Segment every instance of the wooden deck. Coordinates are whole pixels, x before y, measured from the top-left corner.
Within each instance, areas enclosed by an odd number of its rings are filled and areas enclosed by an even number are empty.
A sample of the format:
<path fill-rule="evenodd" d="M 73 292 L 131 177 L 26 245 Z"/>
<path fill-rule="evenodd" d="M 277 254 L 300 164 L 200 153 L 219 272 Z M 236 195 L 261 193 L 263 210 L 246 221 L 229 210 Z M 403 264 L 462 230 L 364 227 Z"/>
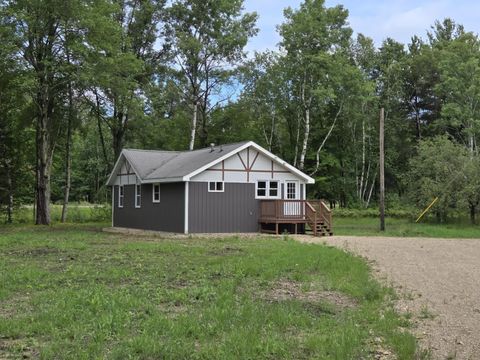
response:
<path fill-rule="evenodd" d="M 305 234 L 309 229 L 314 236 L 333 235 L 332 212 L 324 202 L 320 200 L 262 200 L 260 206 L 260 213 L 259 222 L 261 232 L 279 234 L 282 227 L 288 231 L 296 234 L 300 232 Z"/>

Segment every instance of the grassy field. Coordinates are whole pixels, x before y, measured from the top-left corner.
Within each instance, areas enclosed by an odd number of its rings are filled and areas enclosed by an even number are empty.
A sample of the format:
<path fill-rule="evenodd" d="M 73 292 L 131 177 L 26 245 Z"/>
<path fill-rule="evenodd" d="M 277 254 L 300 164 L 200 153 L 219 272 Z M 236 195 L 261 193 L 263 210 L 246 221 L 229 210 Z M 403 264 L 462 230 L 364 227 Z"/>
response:
<path fill-rule="evenodd" d="M 39 357 L 45 359 L 137 358 L 144 359 L 255 359 L 259 358 L 274 359 L 347 359 L 374 358 L 379 351 L 392 351 L 400 360 L 418 357 L 416 341 L 408 332 L 409 321 L 392 311 L 393 292 L 372 280 L 367 264 L 361 259 L 328 246 L 301 244 L 287 238 L 163 239 L 142 238 L 102 233 L 98 225 L 56 225 L 46 228 L 13 226 L 0 228 L 0 358 Z"/>
<path fill-rule="evenodd" d="M 341 235 L 364 236 L 389 236 L 412 237 L 460 238 L 480 238 L 480 225 L 472 225 L 466 221 L 461 222 L 459 221 L 448 224 L 440 224 L 424 222 L 416 224 L 413 220 L 408 219 L 386 218 L 386 231 L 382 233 L 379 229 L 379 219 L 371 217 L 344 217 L 334 216 L 334 235 Z"/>
<path fill-rule="evenodd" d="M 67 221 L 69 223 L 80 223 L 103 222 L 108 222 L 111 218 L 111 206 L 108 204 L 73 203 L 72 203 L 68 206 Z M 14 210 L 13 221 L 16 224 L 32 224 L 34 221 L 33 210 L 33 206 L 23 206 Z M 62 210 L 62 205 L 54 204 L 50 204 L 51 218 L 54 223 L 60 222 Z"/>

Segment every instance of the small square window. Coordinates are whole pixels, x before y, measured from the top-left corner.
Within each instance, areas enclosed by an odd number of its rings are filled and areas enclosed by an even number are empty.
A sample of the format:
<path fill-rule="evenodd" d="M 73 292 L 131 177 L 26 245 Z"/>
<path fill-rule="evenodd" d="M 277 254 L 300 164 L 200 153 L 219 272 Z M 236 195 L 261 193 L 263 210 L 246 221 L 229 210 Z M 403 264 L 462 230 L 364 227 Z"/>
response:
<path fill-rule="evenodd" d="M 277 197 L 278 195 L 278 182 L 276 181 L 270 181 L 269 184 L 269 196 L 272 197 Z"/>
<path fill-rule="evenodd" d="M 224 183 L 222 182 L 209 182 L 208 185 L 208 191 L 211 192 L 224 192 Z"/>

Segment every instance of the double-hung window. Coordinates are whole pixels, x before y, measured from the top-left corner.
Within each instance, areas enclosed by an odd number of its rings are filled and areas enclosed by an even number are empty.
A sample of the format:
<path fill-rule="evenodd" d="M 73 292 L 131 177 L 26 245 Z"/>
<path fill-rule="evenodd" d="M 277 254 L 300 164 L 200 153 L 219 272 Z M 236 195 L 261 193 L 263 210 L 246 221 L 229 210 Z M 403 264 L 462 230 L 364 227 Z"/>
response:
<path fill-rule="evenodd" d="M 273 180 L 261 180 L 256 182 L 256 198 L 261 198 L 270 199 L 268 198 L 276 199 L 280 197 L 280 186 L 279 181 Z"/>
<path fill-rule="evenodd" d="M 224 192 L 224 182 L 218 181 L 220 182 L 209 182 L 208 185 L 208 191 L 211 192 Z"/>
<path fill-rule="evenodd" d="M 118 189 L 118 206 L 119 208 L 123 208 L 124 200 L 124 186 L 122 185 L 120 185 Z"/>
<path fill-rule="evenodd" d="M 140 208 L 141 206 L 141 184 L 136 184 L 135 187 L 135 208 Z"/>
<path fill-rule="evenodd" d="M 152 184 L 152 202 L 155 203 L 160 203 L 160 184 Z"/>

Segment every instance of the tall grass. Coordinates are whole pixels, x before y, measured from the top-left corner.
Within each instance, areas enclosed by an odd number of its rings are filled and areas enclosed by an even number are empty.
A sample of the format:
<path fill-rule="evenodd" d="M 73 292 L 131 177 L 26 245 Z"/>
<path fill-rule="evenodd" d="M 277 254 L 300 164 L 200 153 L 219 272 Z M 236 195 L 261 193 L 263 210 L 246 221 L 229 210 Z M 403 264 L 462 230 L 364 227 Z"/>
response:
<path fill-rule="evenodd" d="M 68 207 L 67 218 L 67 223 L 106 222 L 110 221 L 111 217 L 111 205 L 107 204 L 70 203 Z M 33 206 L 22 206 L 14 210 L 13 221 L 16 224 L 30 224 L 34 222 Z M 51 215 L 51 219 L 54 224 L 61 221 L 62 205 L 52 204 L 50 207 Z"/>

